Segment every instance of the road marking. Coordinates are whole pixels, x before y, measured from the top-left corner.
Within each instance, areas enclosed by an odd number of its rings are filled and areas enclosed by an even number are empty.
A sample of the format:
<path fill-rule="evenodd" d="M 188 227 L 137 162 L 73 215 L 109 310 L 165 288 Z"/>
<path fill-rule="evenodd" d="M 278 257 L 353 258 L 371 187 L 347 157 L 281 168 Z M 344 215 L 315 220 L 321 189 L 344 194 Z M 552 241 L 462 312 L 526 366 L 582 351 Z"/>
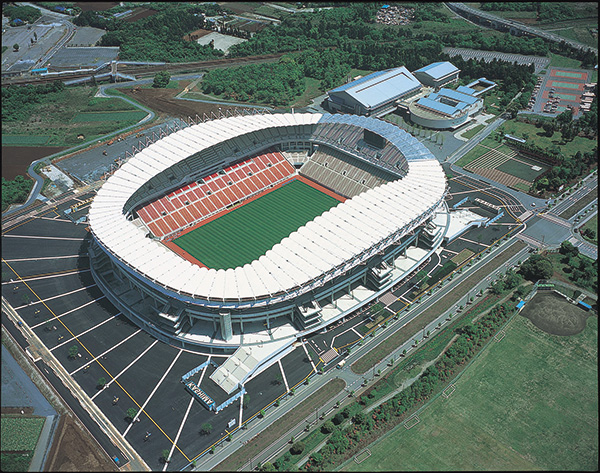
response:
<path fill-rule="evenodd" d="M 115 381 L 126 371 L 134 364 L 156 344 L 160 341 L 157 339 L 130 363 L 126 366 L 116 375 L 105 385 L 105 389 L 110 386 L 113 381 Z M 92 396 L 91 399 L 93 400 L 103 391 L 101 390 Z"/>
<path fill-rule="evenodd" d="M 73 270 L 66 270 L 53 273 L 49 273 L 38 275 L 33 275 L 29 277 L 22 278 L 22 280 L 27 281 L 32 281 L 45 279 L 49 278 L 67 276 L 72 275 L 76 275 L 81 273 L 90 271 L 90 269 L 75 269 Z M 14 281 L 3 282 L 2 285 L 13 284 L 19 281 Z"/>
<path fill-rule="evenodd" d="M 95 329 L 121 315 L 121 311 L 116 314 L 108 318 L 102 322 L 77 335 L 77 337 L 79 337 Z M 50 349 L 50 351 L 52 351 L 75 339 L 75 336 L 66 340 L 62 343 Z"/>
<path fill-rule="evenodd" d="M 148 397 L 144 403 L 140 408 L 140 410 L 136 416 L 136 420 L 137 419 L 148 403 L 156 391 L 157 391 L 161 384 L 177 361 L 179 357 L 184 351 L 180 348 L 172 362 L 156 385 L 155 387 Z M 123 437 L 125 437 L 130 429 L 135 424 L 132 421 L 123 433 Z"/>
<path fill-rule="evenodd" d="M 80 255 L 78 254 L 76 255 L 61 256 L 47 257 L 29 258 L 13 259 L 9 260 L 3 259 L 4 262 L 13 262 L 34 261 L 49 260 L 60 259 L 75 258 L 84 257 L 88 257 L 88 255 L 86 254 L 82 254 Z"/>
<path fill-rule="evenodd" d="M 59 319 L 66 315 L 83 308 L 106 297 L 104 295 L 96 299 L 90 301 L 80 306 L 70 310 L 58 316 L 57 316 L 53 314 L 55 318 Z M 31 326 L 31 329 L 34 329 L 52 320 L 52 319 L 47 320 L 49 321 L 42 322 L 34 326 Z"/>
<path fill-rule="evenodd" d="M 74 241 L 83 241 L 83 238 L 79 238 L 57 237 L 36 236 L 16 235 L 2 235 L 6 238 L 16 238 L 37 239 L 57 240 Z"/>
<path fill-rule="evenodd" d="M 129 336 L 124 339 L 120 342 L 115 345 L 89 361 L 69 374 L 71 376 L 72 376 L 81 370 L 85 368 L 85 366 L 92 364 L 93 362 L 102 357 L 122 344 L 127 341 L 134 336 L 142 331 L 142 329 L 138 329 L 138 330 L 134 332 Z M 113 377 L 109 372 L 109 375 L 112 379 Z M 81 343 L 78 339 L 77 342 Z"/>
<path fill-rule="evenodd" d="M 96 286 L 96 284 L 92 284 L 92 285 L 80 288 L 67 293 L 62 294 L 50 297 L 46 299 L 42 300 L 41 299 L 35 302 L 18 307 L 15 308 L 15 310 L 19 310 L 26 307 L 30 307 L 40 303 L 44 303 L 51 300 L 68 295 Z"/>

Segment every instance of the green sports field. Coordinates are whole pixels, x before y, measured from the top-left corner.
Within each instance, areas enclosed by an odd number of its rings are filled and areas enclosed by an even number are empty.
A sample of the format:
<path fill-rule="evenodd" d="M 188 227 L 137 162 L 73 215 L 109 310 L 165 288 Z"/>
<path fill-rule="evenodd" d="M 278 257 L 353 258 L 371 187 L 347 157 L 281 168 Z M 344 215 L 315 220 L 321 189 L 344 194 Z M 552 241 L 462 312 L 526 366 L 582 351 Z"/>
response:
<path fill-rule="evenodd" d="M 192 256 L 210 268 L 219 269 L 234 268 L 249 263 L 263 255 L 277 243 L 308 222 L 340 202 L 336 199 L 298 180 L 295 180 L 198 228 L 172 241 Z"/>

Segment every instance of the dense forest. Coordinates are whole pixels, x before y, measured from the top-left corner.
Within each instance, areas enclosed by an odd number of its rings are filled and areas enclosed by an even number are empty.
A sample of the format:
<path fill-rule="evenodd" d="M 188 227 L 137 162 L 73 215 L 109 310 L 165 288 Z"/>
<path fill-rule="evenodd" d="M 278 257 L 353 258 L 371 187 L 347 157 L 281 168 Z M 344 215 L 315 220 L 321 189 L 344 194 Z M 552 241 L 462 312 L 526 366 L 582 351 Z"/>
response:
<path fill-rule="evenodd" d="M 106 29 L 107 33 L 100 39 L 99 46 L 120 46 L 119 58 L 123 60 L 147 61 L 183 62 L 215 59 L 223 56 L 223 52 L 208 45 L 200 45 L 195 42 L 183 41 L 183 36 L 195 30 L 208 27 L 207 21 L 202 14 L 211 15 L 217 14 L 224 9 L 215 4 L 207 4 L 197 5 L 182 4 L 176 3 L 152 3 L 152 9 L 157 10 L 157 14 L 133 22 L 129 22 L 106 13 L 91 11 L 82 13 L 73 22 L 79 26 L 90 26 Z"/>
<path fill-rule="evenodd" d="M 254 64 L 238 67 L 213 70 L 206 74 L 202 83 L 202 90 L 206 93 L 217 95 L 223 94 L 224 98 L 242 101 L 253 101 L 275 105 L 285 105 L 304 92 L 303 68 L 289 57 L 277 63 L 261 64 Z"/>
<path fill-rule="evenodd" d="M 17 203 L 24 203 L 26 200 L 33 185 L 33 181 L 30 179 L 20 175 L 18 175 L 14 180 L 7 180 L 2 176 L 2 213 L 12 204 Z"/>
<path fill-rule="evenodd" d="M 2 121 L 11 121 L 26 120 L 29 116 L 34 105 L 48 100 L 53 94 L 64 90 L 64 82 L 57 80 L 51 83 L 40 85 L 12 86 L 1 88 L 2 104 Z"/>

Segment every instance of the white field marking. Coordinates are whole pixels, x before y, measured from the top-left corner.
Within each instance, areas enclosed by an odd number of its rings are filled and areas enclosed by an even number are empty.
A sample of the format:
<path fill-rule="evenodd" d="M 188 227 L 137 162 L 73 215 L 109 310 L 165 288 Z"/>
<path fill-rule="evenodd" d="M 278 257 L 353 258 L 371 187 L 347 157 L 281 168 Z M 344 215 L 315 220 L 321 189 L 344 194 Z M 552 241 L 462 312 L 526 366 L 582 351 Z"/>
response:
<path fill-rule="evenodd" d="M 158 342 L 158 339 L 157 339 L 130 363 L 126 366 L 115 376 L 105 385 L 105 388 L 109 386 L 126 371 L 134 364 Z M 94 400 L 102 391 L 103 390 L 99 391 L 91 397 L 91 400 Z"/>
<path fill-rule="evenodd" d="M 132 426 L 135 425 L 137 419 L 161 384 L 172 368 L 177 361 L 179 357 L 184 351 L 180 348 L 177 354 L 172 362 L 156 385 L 155 387 L 139 410 L 134 419 L 128 426 L 123 433 L 123 437 L 125 437 Z"/>
<path fill-rule="evenodd" d="M 410 303 L 410 300 L 407 299 L 402 295 L 398 297 L 398 299 L 402 299 L 404 301 L 408 303 Z"/>
<path fill-rule="evenodd" d="M 80 306 L 70 310 L 60 315 L 55 317 L 56 320 L 75 311 L 85 307 L 104 298 L 104 294 L 103 296 L 88 302 Z M 31 329 L 37 328 L 38 327 L 50 321 L 54 320 L 54 319 L 50 319 L 48 320 L 40 323 L 36 325 L 31 327 Z"/>
<path fill-rule="evenodd" d="M 302 343 L 302 346 L 312 366 L 314 371 L 317 372 L 316 367 L 313 362 L 311 357 L 308 352 L 306 348 L 305 343 Z"/>
<path fill-rule="evenodd" d="M 44 279 L 60 277 L 74 275 L 78 275 L 78 274 L 90 271 L 90 269 L 85 269 L 81 270 L 75 269 L 70 272 L 52 275 L 26 278 L 28 277 L 21 277 L 20 279 L 2 283 L 2 285 L 9 284 L 13 284 L 21 282 L 21 281 L 26 282 L 40 280 Z"/>
<path fill-rule="evenodd" d="M 111 351 L 130 339 L 131 338 L 137 334 L 143 330 L 139 329 L 123 340 L 94 358 L 83 365 L 79 368 L 68 374 L 72 376 L 79 371 L 95 361 L 99 358 L 103 356 L 107 353 Z"/>
<path fill-rule="evenodd" d="M 66 340 L 62 343 L 50 349 L 50 351 L 52 351 L 69 342 L 73 340 L 77 337 L 80 337 L 85 334 L 97 328 L 122 314 L 119 312 L 113 316 L 108 318 L 102 322 L 93 326 L 87 330 L 78 334 L 78 335 L 72 337 Z"/>
<path fill-rule="evenodd" d="M 26 307 L 35 305 L 42 302 L 46 302 L 54 299 L 68 295 L 96 286 L 96 284 L 92 284 L 92 285 L 80 288 L 67 293 L 65 293 L 54 296 L 48 298 L 43 300 L 41 299 L 37 301 L 18 307 L 15 308 L 15 310 L 18 310 Z"/>
<path fill-rule="evenodd" d="M 4 238 L 16 238 L 37 239 L 59 240 L 72 241 L 82 241 L 83 239 L 84 238 L 79 238 L 57 237 L 35 236 L 15 235 L 3 235 Z"/>
<path fill-rule="evenodd" d="M 446 248 L 445 248 L 441 251 L 445 251 L 456 255 L 457 254 L 459 253 L 454 251 L 453 251 Z"/>
<path fill-rule="evenodd" d="M 277 359 L 282 375 L 286 387 L 286 391 L 287 393 L 290 389 L 284 372 L 283 367 L 281 363 L 280 359 Z"/>
<path fill-rule="evenodd" d="M 64 313 L 59 316 L 56 316 L 56 318 L 59 318 L 72 312 L 76 310 L 99 300 L 105 297 L 107 297 L 103 295 L 103 296 L 88 302 L 76 308 L 71 310 Z M 60 297 L 62 297 L 62 295 L 60 295 L 45 300 L 44 302 L 53 299 Z M 43 301 L 38 301 L 36 302 L 29 304 L 32 306 Z M 32 329 L 37 327 L 43 323 L 41 323 L 31 327 Z M 23 306 L 18 308 L 16 309 L 20 309 L 27 306 Z M 83 289 L 87 288 L 83 288 L 78 290 L 78 291 Z M 67 295 L 68 294 L 63 294 L 63 295 Z M 67 293 L 70 294 L 72 293 Z"/>
<path fill-rule="evenodd" d="M 176 436 L 174 440 L 169 455 L 170 459 L 172 455 L 179 438 L 188 416 L 195 399 L 194 399 L 193 395 L 190 400 L 187 408 Z M 208 365 L 201 371 L 200 378 L 198 382 L 198 386 L 200 386 Z M 166 471 L 168 463 L 166 461 L 162 471 Z M 210 361 L 210 355 L 209 357 L 207 361 Z"/>
<path fill-rule="evenodd" d="M 350 331 L 351 330 L 357 335 L 361 338 L 362 338 L 362 336 L 354 327 L 351 327 Z"/>
<path fill-rule="evenodd" d="M 78 255 L 60 256 L 47 257 L 25 258 L 17 259 L 3 260 L 6 262 L 15 262 L 32 261 L 51 260 L 58 259 L 75 258 L 84 257 L 88 257 L 87 253 L 82 255 L 76 254 Z"/>

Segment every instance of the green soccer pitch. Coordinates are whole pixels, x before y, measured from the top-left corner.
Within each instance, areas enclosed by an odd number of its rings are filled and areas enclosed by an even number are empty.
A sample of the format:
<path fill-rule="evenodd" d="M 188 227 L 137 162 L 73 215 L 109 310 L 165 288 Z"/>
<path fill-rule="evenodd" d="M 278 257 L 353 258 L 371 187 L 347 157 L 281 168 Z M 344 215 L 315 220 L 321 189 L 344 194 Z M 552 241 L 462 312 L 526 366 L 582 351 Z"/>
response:
<path fill-rule="evenodd" d="M 302 226 L 341 202 L 297 179 L 271 192 L 173 240 L 174 243 L 209 268 L 220 269 L 234 268 L 251 262 L 263 255 L 276 244 Z"/>

